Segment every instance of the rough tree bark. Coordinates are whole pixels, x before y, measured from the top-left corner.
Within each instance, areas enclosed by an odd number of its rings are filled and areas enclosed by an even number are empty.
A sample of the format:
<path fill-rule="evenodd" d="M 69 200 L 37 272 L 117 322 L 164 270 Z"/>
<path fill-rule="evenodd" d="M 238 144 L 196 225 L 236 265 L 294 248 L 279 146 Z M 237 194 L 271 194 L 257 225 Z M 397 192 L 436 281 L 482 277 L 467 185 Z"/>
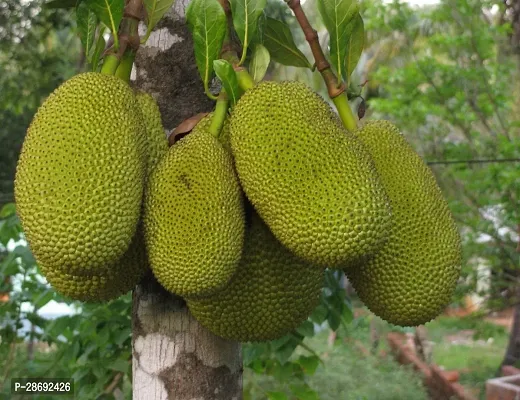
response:
<path fill-rule="evenodd" d="M 242 400 L 242 368 L 240 344 L 219 338 L 200 326 L 190 314 L 183 300 L 166 292 L 150 275 L 146 277 L 133 293 L 133 400 Z M 133 85 L 142 89 L 154 96 L 160 107 L 164 128 L 169 132 L 185 119 L 199 112 L 211 111 L 213 104 L 205 95 L 195 64 L 192 39 L 185 23 L 185 10 L 190 0 L 177 0 L 175 5 L 159 23 L 147 42 L 138 52 L 132 77 Z"/>

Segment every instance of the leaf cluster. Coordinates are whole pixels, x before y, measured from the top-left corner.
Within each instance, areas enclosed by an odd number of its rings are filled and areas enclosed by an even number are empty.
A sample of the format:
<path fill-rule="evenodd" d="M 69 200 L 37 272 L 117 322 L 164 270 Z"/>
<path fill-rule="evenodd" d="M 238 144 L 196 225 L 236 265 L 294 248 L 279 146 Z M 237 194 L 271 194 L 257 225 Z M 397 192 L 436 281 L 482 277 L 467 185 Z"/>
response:
<path fill-rule="evenodd" d="M 84 304 L 72 301 L 58 294 L 48 285 L 39 272 L 36 262 L 24 238 L 20 222 L 15 213 L 14 203 L 4 205 L 0 213 L 0 337 L 0 354 L 2 358 L 2 366 L 0 374 L 0 393 L 10 394 L 10 377 L 65 377 L 75 379 L 75 397 L 87 399 L 96 398 L 105 393 L 108 386 L 115 381 L 114 387 L 127 392 L 130 390 L 131 364 L 131 296 L 127 295 L 106 304 Z M 46 305 L 58 303 L 69 308 L 69 313 L 56 318 L 48 314 L 52 308 Z M 113 394 L 106 393 L 108 399 Z"/>
<path fill-rule="evenodd" d="M 294 17 L 281 12 L 273 13 L 280 18 L 269 17 L 267 8 L 273 6 L 265 0 L 229 0 L 229 11 L 227 0 L 192 0 L 187 11 L 187 21 L 194 40 L 194 47 L 197 66 L 207 94 L 215 100 L 215 94 L 209 92 L 209 87 L 214 75 L 221 81 L 227 93 L 233 93 L 231 103 L 235 102 L 239 91 L 240 82 L 233 76 L 234 68 L 246 65 L 256 82 L 262 81 L 272 62 L 287 66 L 310 69 L 314 71 L 314 67 L 296 44 L 291 26 L 297 25 Z M 360 14 L 357 0 L 318 0 L 319 11 L 330 34 L 329 57 L 337 74 L 348 83 L 351 75 L 359 60 L 363 49 L 364 39 L 364 24 Z M 234 37 L 238 38 L 240 48 L 237 56 L 230 55 Z"/>

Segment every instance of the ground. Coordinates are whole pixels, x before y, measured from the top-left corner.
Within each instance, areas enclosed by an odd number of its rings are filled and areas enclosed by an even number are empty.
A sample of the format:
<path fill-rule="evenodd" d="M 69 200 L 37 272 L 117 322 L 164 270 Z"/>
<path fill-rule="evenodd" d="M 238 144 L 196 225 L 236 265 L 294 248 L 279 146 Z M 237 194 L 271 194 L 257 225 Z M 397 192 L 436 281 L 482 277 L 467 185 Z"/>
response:
<path fill-rule="evenodd" d="M 414 329 L 405 329 L 394 327 L 371 315 L 366 309 L 358 308 L 355 312 L 355 318 L 346 330 L 340 328 L 334 345 L 330 346 L 329 330 L 325 330 L 304 342 L 316 351 L 324 361 L 318 368 L 313 376 L 307 378 L 307 382 L 320 396 L 320 400 L 330 400 L 334 399 L 349 400 L 375 399 L 382 400 L 419 400 L 428 398 L 419 375 L 394 361 L 386 340 L 386 334 L 393 330 L 412 333 Z M 479 399 L 485 399 L 485 381 L 495 375 L 504 355 L 508 340 L 508 330 L 511 324 L 512 312 L 508 310 L 489 317 L 476 317 L 462 313 L 450 313 L 439 317 L 426 325 L 426 335 L 431 351 L 431 361 L 446 370 L 457 370 L 460 376 L 459 382 Z M 245 387 L 254 386 L 263 390 L 250 390 L 253 394 L 249 399 L 266 399 L 265 390 L 280 390 L 279 384 L 268 378 L 252 374 L 246 370 L 244 382 Z M 374 340 L 378 347 L 372 355 Z M 298 354 L 309 354 L 299 349 Z"/>

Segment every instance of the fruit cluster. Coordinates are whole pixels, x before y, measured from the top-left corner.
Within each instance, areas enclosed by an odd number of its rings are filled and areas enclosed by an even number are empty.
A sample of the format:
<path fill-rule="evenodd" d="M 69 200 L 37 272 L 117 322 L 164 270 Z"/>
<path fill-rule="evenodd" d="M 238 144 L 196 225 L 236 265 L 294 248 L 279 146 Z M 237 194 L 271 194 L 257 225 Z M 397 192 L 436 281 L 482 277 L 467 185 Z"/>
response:
<path fill-rule="evenodd" d="M 438 315 L 448 303 L 459 276 L 461 259 L 460 238 L 446 203 L 432 173 L 391 122 L 371 121 L 353 133 L 346 130 L 328 104 L 305 85 L 297 82 L 260 82 L 241 97 L 215 135 L 212 123 L 216 112 L 203 118 L 190 133 L 168 147 L 157 105 L 149 94 L 136 93 L 119 78 L 98 73 L 85 73 L 74 77 L 57 89 L 39 109 L 28 131 L 18 165 L 15 184 L 17 208 L 27 239 L 43 272 L 57 291 L 79 300 L 96 301 L 114 298 L 135 287 L 148 267 L 165 289 L 185 298 L 192 314 L 200 323 L 219 336 L 244 342 L 274 339 L 294 329 L 310 315 L 319 300 L 325 268 L 343 269 L 366 305 L 376 314 L 391 323 L 408 326 L 425 323 Z"/>

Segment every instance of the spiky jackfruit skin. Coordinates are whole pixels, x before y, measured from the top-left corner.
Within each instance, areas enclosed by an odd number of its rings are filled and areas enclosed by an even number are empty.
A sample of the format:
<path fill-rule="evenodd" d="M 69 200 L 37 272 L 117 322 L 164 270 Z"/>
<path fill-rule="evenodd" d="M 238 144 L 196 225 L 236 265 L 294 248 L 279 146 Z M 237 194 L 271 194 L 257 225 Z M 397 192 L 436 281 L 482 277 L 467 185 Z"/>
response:
<path fill-rule="evenodd" d="M 256 342 L 272 340 L 281 337 L 299 326 L 312 312 L 318 303 L 324 278 L 323 271 L 298 258 L 280 243 L 257 214 L 253 212 L 246 231 L 243 255 L 237 272 L 229 284 L 220 291 L 208 297 L 186 300 L 192 314 L 202 325 L 215 334 L 224 338 L 244 342 Z"/>
<path fill-rule="evenodd" d="M 147 174 L 148 176 L 161 159 L 168 151 L 168 141 L 163 128 L 160 111 L 156 101 L 152 96 L 144 92 L 138 91 L 140 92 L 136 92 L 136 100 L 141 111 L 146 129 L 146 136 L 148 153 L 147 170 Z"/>
<path fill-rule="evenodd" d="M 58 268 L 48 268 L 41 264 L 40 265 L 43 274 L 56 291 L 65 296 L 76 300 L 90 302 L 98 302 L 112 300 L 126 293 L 134 288 L 144 275 L 147 268 L 147 260 L 142 232 L 139 227 L 138 230 L 128 249 L 121 258 L 121 259 L 111 265 L 107 265 L 103 272 L 93 273 L 86 271 L 83 274 L 71 273 Z"/>
<path fill-rule="evenodd" d="M 231 155 L 225 151 L 217 139 L 208 132 L 205 124 L 195 126 L 192 132 L 174 144 L 152 173 L 146 190 L 144 219 L 145 229 L 145 239 L 151 268 L 158 281 L 169 291 L 184 297 L 210 294 L 227 284 L 235 271 L 240 260 L 244 237 L 244 221 L 243 198 L 233 166 Z"/>
<path fill-rule="evenodd" d="M 384 247 L 369 261 L 345 271 L 361 299 L 373 313 L 391 323 L 403 326 L 415 326 L 428 322 L 437 316 L 449 302 L 460 273 L 461 259 L 461 246 L 460 237 L 450 211 L 432 172 L 407 142 L 394 125 L 386 121 L 374 121 L 367 124 L 355 133 L 366 146 L 373 158 L 391 202 L 393 213 L 393 225 L 390 230 L 388 240 Z"/>
<path fill-rule="evenodd" d="M 39 109 L 28 130 L 17 167 L 15 182 L 15 194 L 18 213 L 27 238 L 36 260 L 48 270 L 95 274 L 118 261 L 127 249 L 134 235 L 140 213 L 144 182 L 146 149 L 143 140 L 143 124 L 131 87 L 119 78 L 98 73 L 82 73 L 65 82 L 50 95 Z"/>
<path fill-rule="evenodd" d="M 375 252 L 383 245 L 391 220 L 391 213 L 387 199 L 369 155 L 357 139 L 342 128 L 341 123 L 328 104 L 304 84 L 296 82 L 262 82 L 244 94 L 235 107 L 231 117 L 231 145 L 239 178 L 246 195 L 277 238 L 296 255 L 322 267 L 341 267 Z"/>

